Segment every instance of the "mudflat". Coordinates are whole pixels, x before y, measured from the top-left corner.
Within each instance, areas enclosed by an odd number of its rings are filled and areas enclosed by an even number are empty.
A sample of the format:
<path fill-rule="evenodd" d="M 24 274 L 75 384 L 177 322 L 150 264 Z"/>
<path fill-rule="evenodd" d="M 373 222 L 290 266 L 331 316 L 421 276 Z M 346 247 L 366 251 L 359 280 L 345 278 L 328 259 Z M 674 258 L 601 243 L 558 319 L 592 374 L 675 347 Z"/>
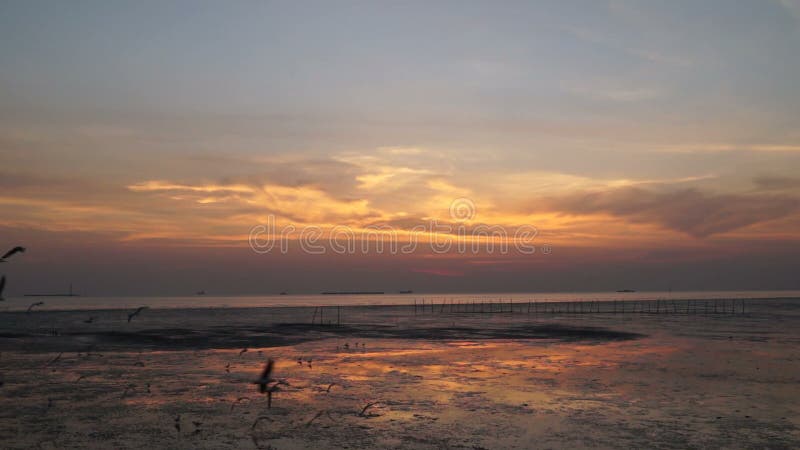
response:
<path fill-rule="evenodd" d="M 523 308 L 507 313 L 429 311 L 415 314 L 409 307 L 350 307 L 337 311 L 336 322 L 310 324 L 313 308 L 258 308 L 146 309 L 128 323 L 128 310 L 0 312 L 0 440 L 5 448 L 360 448 L 800 448 L 800 299 L 750 300 L 744 313 L 720 314 L 676 307 L 663 313 L 570 313 L 563 311 L 530 313 Z M 281 381 L 269 407 L 255 383 L 268 359 L 275 360 L 274 378 Z"/>

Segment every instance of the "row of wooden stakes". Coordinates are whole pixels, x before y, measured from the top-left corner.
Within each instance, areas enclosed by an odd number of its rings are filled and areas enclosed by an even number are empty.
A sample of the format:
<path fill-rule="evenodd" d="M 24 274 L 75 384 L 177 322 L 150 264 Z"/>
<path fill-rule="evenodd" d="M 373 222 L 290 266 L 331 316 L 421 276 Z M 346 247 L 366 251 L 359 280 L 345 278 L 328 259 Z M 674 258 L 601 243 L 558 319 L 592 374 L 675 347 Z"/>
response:
<path fill-rule="evenodd" d="M 429 300 L 428 303 L 424 298 L 420 300 L 414 299 L 414 314 L 472 313 L 485 314 L 497 313 L 548 314 L 586 314 L 590 313 L 619 314 L 744 314 L 746 310 L 746 299 L 675 300 L 658 299 L 654 300 L 631 300 L 560 302 L 543 302 L 531 301 L 515 303 L 512 299 L 491 301 L 469 301 L 443 300 L 438 302 Z"/>

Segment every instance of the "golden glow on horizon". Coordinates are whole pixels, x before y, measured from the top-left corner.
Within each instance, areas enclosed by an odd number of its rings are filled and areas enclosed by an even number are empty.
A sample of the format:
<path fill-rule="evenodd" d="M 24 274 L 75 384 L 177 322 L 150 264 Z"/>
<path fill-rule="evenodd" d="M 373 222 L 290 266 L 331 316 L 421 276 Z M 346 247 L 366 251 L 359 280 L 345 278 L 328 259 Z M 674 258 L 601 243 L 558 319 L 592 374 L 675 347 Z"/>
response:
<path fill-rule="evenodd" d="M 0 204 L 21 211 L 12 218 L 0 218 L 0 224 L 61 231 L 77 231 L 113 235 L 114 239 L 130 243 L 155 240 L 168 245 L 171 239 L 178 245 L 247 246 L 248 230 L 274 217 L 277 226 L 318 227 L 324 237 L 340 226 L 347 226 L 359 239 L 372 240 L 377 236 L 396 235 L 398 242 L 452 240 L 456 231 L 431 230 L 430 221 L 456 226 L 448 208 L 456 198 L 466 198 L 475 204 L 475 215 L 462 223 L 468 230 L 478 226 L 505 228 L 507 242 L 514 242 L 513 231 L 524 225 L 537 228 L 536 242 L 568 247 L 662 248 L 679 241 L 682 246 L 703 246 L 704 239 L 712 235 L 718 240 L 734 236 L 739 239 L 798 239 L 796 217 L 781 210 L 792 205 L 790 198 L 744 190 L 719 195 L 702 193 L 697 186 L 720 182 L 720 176 L 712 173 L 667 177 L 591 177 L 545 170 L 524 170 L 505 173 L 467 174 L 452 171 L 441 161 L 452 161 L 456 155 L 421 148 L 383 147 L 371 152 L 341 154 L 329 160 L 306 162 L 301 158 L 260 159 L 255 167 L 286 166 L 285 170 L 263 178 L 233 177 L 225 181 L 173 181 L 165 178 L 139 180 L 120 185 L 108 184 L 79 191 L 85 195 L 56 195 L 26 187 L 0 197 Z M 468 244 L 498 239 L 496 237 L 458 238 Z M 769 179 L 769 189 L 793 182 L 782 178 Z M 720 223 L 695 224 L 710 217 Z M 316 166 L 322 167 L 308 176 L 303 171 Z M 297 239 L 298 231 L 286 237 L 292 241 Z"/>

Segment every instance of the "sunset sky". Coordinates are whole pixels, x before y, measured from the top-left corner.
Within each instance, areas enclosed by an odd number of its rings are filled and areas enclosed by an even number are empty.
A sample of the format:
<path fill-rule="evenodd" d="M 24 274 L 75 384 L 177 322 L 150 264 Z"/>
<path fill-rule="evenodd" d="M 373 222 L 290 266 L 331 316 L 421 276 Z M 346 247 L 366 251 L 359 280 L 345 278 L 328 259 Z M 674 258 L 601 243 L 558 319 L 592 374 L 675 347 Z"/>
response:
<path fill-rule="evenodd" d="M 800 0 L 702 1 L 551 1 L 519 2 L 223 2 L 3 1 L 0 13 L 0 245 L 26 245 L 29 251 L 0 267 L 9 278 L 8 294 L 63 289 L 70 282 L 92 295 L 182 295 L 201 289 L 217 294 L 262 294 L 364 289 L 434 291 L 572 291 L 622 289 L 800 289 Z M 433 219 L 449 222 L 451 201 L 468 198 L 476 209 L 466 226 L 536 227 L 535 245 L 549 246 L 551 254 L 437 254 L 424 250 L 405 255 L 307 255 L 292 242 L 289 253 L 253 253 L 247 242 L 251 228 L 274 217 L 278 225 L 333 227 L 391 226 L 403 233 Z"/>

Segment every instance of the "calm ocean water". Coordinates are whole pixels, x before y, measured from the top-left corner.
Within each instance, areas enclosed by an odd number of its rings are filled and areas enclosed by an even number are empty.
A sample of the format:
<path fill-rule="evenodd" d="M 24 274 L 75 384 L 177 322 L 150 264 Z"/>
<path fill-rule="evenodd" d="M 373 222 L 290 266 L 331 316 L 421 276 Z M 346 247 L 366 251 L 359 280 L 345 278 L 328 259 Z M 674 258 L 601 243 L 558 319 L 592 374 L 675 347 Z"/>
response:
<path fill-rule="evenodd" d="M 485 302 L 526 302 L 530 301 L 543 302 L 601 301 L 616 300 L 624 301 L 665 299 L 672 300 L 684 299 L 800 298 L 800 291 L 714 291 L 642 292 L 620 293 L 614 292 L 550 293 L 529 293 L 427 294 L 339 295 L 283 295 L 261 296 L 214 296 L 210 295 L 183 297 L 23 297 L 9 298 L 0 303 L 0 311 L 14 311 L 25 310 L 33 303 L 41 301 L 43 304 L 35 307 L 40 310 L 73 310 L 128 309 L 140 306 L 164 309 L 187 308 L 231 308 L 354 305 L 410 305 L 416 302 L 434 303 Z"/>

